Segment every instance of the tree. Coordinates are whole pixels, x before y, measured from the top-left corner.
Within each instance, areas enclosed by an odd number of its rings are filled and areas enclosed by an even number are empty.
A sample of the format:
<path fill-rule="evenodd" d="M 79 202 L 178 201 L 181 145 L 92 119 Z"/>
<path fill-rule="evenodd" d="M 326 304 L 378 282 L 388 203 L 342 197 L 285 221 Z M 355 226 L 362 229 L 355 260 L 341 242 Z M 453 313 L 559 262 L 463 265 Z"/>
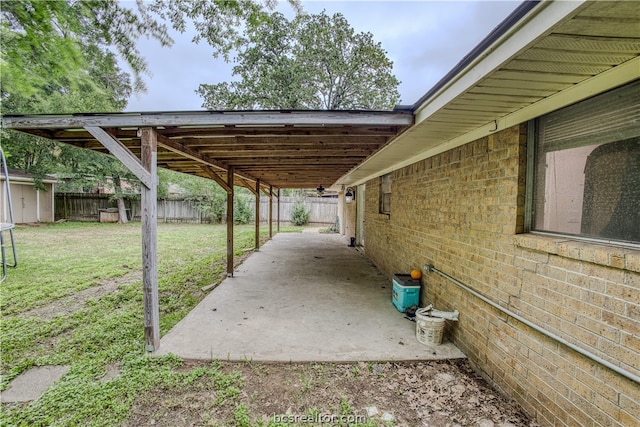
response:
<path fill-rule="evenodd" d="M 197 1 L 177 0 L 169 2 L 158 0 L 151 4 L 138 0 L 135 4 L 110 0 L 63 0 L 53 1 L 31 0 L 3 0 L 0 15 L 0 114 L 23 113 L 66 113 L 122 110 L 133 92 L 145 90 L 142 75 L 148 73 L 147 64 L 136 46 L 137 39 L 142 35 L 158 40 L 164 47 L 172 44 L 167 27 L 160 19 L 168 19 L 177 30 L 185 31 L 187 19 L 194 19 L 197 27 L 204 32 L 204 23 L 217 25 L 206 30 L 206 37 L 217 55 L 226 52 L 237 44 L 235 29 L 242 22 L 247 26 L 256 25 L 265 14 L 263 3 L 252 0 L 224 1 Z M 79 186 L 88 174 L 101 179 L 108 176 L 113 180 L 119 205 L 124 210 L 123 193 L 119 182 L 138 182 L 118 161 L 110 157 L 81 150 L 15 132 L 0 130 L 3 145 L 10 167 L 22 169 L 33 175 L 38 186 L 46 173 L 58 173 L 75 177 Z M 118 66 L 118 58 L 129 66 L 134 78 Z M 123 210 L 120 217 L 126 219 Z"/>
<path fill-rule="evenodd" d="M 166 25 L 157 21 L 143 2 L 138 1 L 135 9 L 130 9 L 120 2 L 95 0 L 73 1 L 10 0 L 3 1 L 1 13 L 2 41 L 2 68 L 3 86 L 9 89 L 9 93 L 16 91 L 29 95 L 36 93 L 42 88 L 50 85 L 63 86 L 67 80 L 91 82 L 93 77 L 87 73 L 92 54 L 98 50 L 104 55 L 109 47 L 113 48 L 133 71 L 136 89 L 141 91 L 144 87 L 141 75 L 147 72 L 147 64 L 136 47 L 136 40 L 143 35 L 156 39 L 164 46 L 172 44 Z"/>
<path fill-rule="evenodd" d="M 4 80 L 2 114 L 16 112 L 45 113 L 51 112 L 70 113 L 81 111 L 110 111 L 122 109 L 132 89 L 130 76 L 118 68 L 113 54 L 95 49 L 90 49 L 86 72 L 92 78 L 76 80 L 64 78 L 41 87 L 36 91 L 5 91 Z M 60 144 L 47 139 L 33 137 L 21 133 L 1 130 L 3 148 L 8 156 L 8 165 L 13 168 L 20 169 L 33 175 L 37 186 L 42 188 L 41 181 L 46 174 L 56 173 L 78 179 L 78 185 L 82 185 L 83 177 L 92 172 L 99 177 L 110 176 L 117 180 L 119 178 L 132 180 L 136 178 L 123 168 L 118 161 L 110 157 Z"/>
<path fill-rule="evenodd" d="M 128 223 L 125 201 L 139 198 L 140 182 L 136 176 L 131 172 L 117 159 L 108 155 L 67 145 L 60 144 L 57 166 L 53 169 L 59 177 L 67 178 L 65 184 L 58 186 L 60 191 L 81 191 L 88 187 L 95 188 L 98 183 L 110 188 L 113 192 L 111 199 L 116 201 L 119 213 L 119 223 Z"/>
<path fill-rule="evenodd" d="M 203 107 L 214 109 L 391 109 L 400 99 L 397 89 L 399 82 L 392 73 L 392 63 L 379 43 L 374 42 L 372 33 L 356 33 L 341 13 L 329 16 L 324 12 L 317 15 L 299 15 L 290 22 L 280 13 L 275 13 L 257 25 L 246 30 L 244 43 L 239 50 L 232 73 L 239 80 L 214 84 L 201 84 L 196 92 L 204 98 Z"/>
<path fill-rule="evenodd" d="M 159 181 L 159 189 L 162 189 L 162 195 L 158 198 L 168 198 L 168 188 L 171 183 L 180 188 L 180 198 L 191 202 L 195 208 L 204 216 L 210 218 L 212 222 L 221 222 L 226 216 L 226 204 L 227 193 L 217 184 L 212 180 L 200 177 L 163 169 L 158 169 Z M 237 224 L 244 224 L 248 223 L 252 220 L 254 211 L 252 210 L 250 205 L 254 197 L 250 191 L 242 187 L 234 186 L 234 222 Z"/>
<path fill-rule="evenodd" d="M 131 93 L 144 88 L 141 77 L 146 71 L 146 63 L 135 47 L 136 40 L 142 34 L 153 37 L 166 46 L 171 43 L 166 26 L 155 21 L 143 3 L 138 3 L 136 11 L 113 1 L 60 1 L 16 0 L 3 2 L 0 17 L 0 32 L 2 36 L 0 47 L 0 73 L 1 113 L 68 113 L 94 111 L 119 111 L 124 108 Z M 108 176 L 114 180 L 119 205 L 122 209 L 121 218 L 126 219 L 119 183 L 124 180 L 137 180 L 113 158 L 14 132 L 2 131 L 3 148 L 8 153 L 8 165 L 32 174 L 38 186 L 45 174 L 56 173 L 75 177 L 81 184 L 88 173 L 101 180 Z M 117 56 L 112 49 L 128 64 L 134 75 L 134 80 L 118 66 Z"/>
<path fill-rule="evenodd" d="M 230 52 L 241 47 L 244 41 L 241 32 L 243 28 L 249 30 L 259 26 L 269 19 L 268 11 L 277 6 L 278 0 L 235 0 L 231 1 L 193 0 L 155 0 L 149 8 L 162 18 L 171 22 L 173 28 L 181 32 L 186 31 L 188 21 L 192 22 L 196 32 L 192 40 L 195 44 L 205 39 L 212 48 L 214 57 L 222 56 L 228 60 Z M 286 0 L 297 13 L 301 13 L 300 0 Z"/>

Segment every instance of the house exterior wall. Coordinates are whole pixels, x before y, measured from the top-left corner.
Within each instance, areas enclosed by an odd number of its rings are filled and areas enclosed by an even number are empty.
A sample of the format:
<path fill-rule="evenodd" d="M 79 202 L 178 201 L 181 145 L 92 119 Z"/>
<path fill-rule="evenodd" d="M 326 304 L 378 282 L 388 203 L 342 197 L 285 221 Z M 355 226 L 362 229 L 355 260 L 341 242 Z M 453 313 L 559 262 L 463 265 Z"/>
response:
<path fill-rule="evenodd" d="M 527 125 L 513 127 L 392 172 L 391 215 L 379 214 L 379 178 L 367 182 L 365 214 L 366 254 L 388 276 L 430 264 L 499 304 L 574 344 L 622 367 L 636 375 L 640 373 L 640 251 L 524 233 L 526 147 Z M 474 367 L 499 390 L 519 403 L 543 425 L 640 425 L 640 385 L 550 339 L 492 307 L 434 272 L 423 274 L 421 300 L 422 305 L 432 303 L 439 310 L 460 310 L 459 323 L 448 322 L 447 336 L 466 353 Z"/>

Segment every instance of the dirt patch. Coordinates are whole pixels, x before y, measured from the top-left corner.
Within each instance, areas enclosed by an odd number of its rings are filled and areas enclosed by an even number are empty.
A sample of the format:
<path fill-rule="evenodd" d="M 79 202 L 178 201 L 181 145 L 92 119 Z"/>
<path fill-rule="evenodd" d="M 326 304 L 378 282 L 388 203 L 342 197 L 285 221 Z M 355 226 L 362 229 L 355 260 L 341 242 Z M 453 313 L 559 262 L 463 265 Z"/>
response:
<path fill-rule="evenodd" d="M 83 307 L 89 299 L 96 299 L 106 294 L 117 291 L 119 286 L 142 280 L 142 273 L 139 269 L 128 273 L 121 277 L 102 280 L 99 285 L 93 286 L 73 294 L 58 299 L 44 306 L 37 307 L 20 314 L 20 317 L 36 317 L 45 320 L 50 320 L 59 315 L 69 315 Z"/>
<path fill-rule="evenodd" d="M 205 377 L 190 385 L 160 390 L 156 389 L 137 397 L 127 426 L 147 425 L 166 426 L 189 425 L 264 425 L 279 419 L 293 423 L 287 425 L 346 425 L 351 420 L 352 425 L 385 426 L 390 422 L 395 426 L 502 426 L 537 426 L 518 405 L 507 400 L 497 393 L 480 377 L 474 373 L 466 360 L 403 363 L 303 364 L 223 363 L 221 369 L 225 374 L 238 373 L 238 381 L 228 386 L 239 388 L 235 398 L 221 399 L 220 381 Z M 320 421 L 343 416 L 342 421 L 324 424 Z M 188 368 L 205 365 L 192 363 Z"/>

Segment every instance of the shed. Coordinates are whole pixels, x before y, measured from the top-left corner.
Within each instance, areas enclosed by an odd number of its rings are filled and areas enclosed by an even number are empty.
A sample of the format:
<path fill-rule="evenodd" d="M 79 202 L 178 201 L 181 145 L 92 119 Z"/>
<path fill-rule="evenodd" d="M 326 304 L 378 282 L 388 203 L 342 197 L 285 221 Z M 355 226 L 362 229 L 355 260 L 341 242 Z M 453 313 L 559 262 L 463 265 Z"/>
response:
<path fill-rule="evenodd" d="M 54 195 L 56 179 L 52 176 L 47 176 L 42 180 L 43 190 L 36 187 L 35 181 L 33 176 L 22 171 L 14 169 L 8 169 L 9 175 L 10 190 L 12 202 L 14 222 L 20 224 L 25 223 L 54 222 Z M 9 217 L 7 198 L 5 192 L 5 185 L 0 185 L 0 200 L 2 200 L 2 209 L 1 214 L 3 219 Z M 0 181 L 4 184 L 5 177 L 0 175 Z"/>

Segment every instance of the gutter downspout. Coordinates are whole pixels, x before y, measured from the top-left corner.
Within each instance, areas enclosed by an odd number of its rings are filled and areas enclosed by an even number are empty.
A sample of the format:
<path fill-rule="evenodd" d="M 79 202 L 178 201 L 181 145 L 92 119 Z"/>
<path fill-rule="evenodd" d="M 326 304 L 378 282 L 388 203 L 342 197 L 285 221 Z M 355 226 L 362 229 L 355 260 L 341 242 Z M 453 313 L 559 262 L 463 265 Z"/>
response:
<path fill-rule="evenodd" d="M 425 265 L 424 270 L 428 272 L 434 272 L 447 279 L 459 287 L 475 296 L 491 306 L 542 334 L 558 342 L 580 354 L 602 365 L 634 382 L 640 385 L 640 376 L 634 374 L 588 351 L 569 342 L 563 338 L 539 326 L 511 311 L 501 306 L 467 286 L 463 284 L 456 279 L 431 265 Z"/>

